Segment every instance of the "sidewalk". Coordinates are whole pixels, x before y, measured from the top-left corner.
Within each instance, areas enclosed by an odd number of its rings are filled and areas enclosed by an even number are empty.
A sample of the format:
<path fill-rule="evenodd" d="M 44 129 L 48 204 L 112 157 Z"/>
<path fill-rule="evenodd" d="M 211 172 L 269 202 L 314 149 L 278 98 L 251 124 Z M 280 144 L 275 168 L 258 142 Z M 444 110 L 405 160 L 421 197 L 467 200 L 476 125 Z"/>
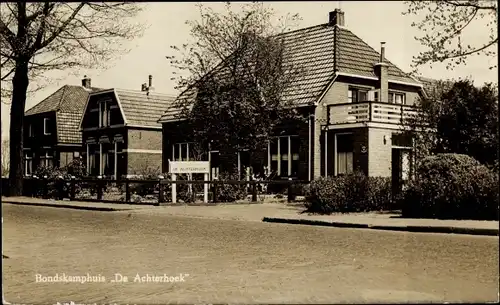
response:
<path fill-rule="evenodd" d="M 62 208 L 67 208 L 87 210 L 102 211 L 127 211 L 140 209 L 155 208 L 151 205 L 139 205 L 112 203 L 94 202 L 80 201 L 58 200 L 44 199 L 28 197 L 1 197 L 2 203 L 7 203 L 11 204 L 24 205 L 40 206 Z"/>
<path fill-rule="evenodd" d="M 369 213 L 335 214 L 331 215 L 316 215 L 302 214 L 303 208 L 300 204 L 290 206 L 285 203 L 237 204 L 225 204 L 209 206 L 163 206 L 120 204 L 114 203 L 66 201 L 48 200 L 26 197 L 2 197 L 2 202 L 6 203 L 28 205 L 70 208 L 103 211 L 125 211 L 132 213 L 215 219 L 282 223 L 368 229 L 434 233 L 448 233 L 499 236 L 499 221 L 459 220 L 419 219 L 408 219 L 400 218 L 399 214 L 373 212 Z"/>

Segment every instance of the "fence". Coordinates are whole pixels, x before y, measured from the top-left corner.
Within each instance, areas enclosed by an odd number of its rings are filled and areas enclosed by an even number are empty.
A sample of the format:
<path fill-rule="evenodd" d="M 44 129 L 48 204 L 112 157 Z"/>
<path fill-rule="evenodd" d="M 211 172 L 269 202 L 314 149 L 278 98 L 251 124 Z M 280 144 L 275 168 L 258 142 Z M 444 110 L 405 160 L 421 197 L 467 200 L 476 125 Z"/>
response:
<path fill-rule="evenodd" d="M 233 190 L 238 190 L 253 202 L 263 201 L 264 197 L 271 194 L 286 197 L 288 202 L 295 202 L 298 196 L 304 195 L 303 185 L 308 185 L 309 181 L 292 180 L 248 181 L 226 181 L 178 180 L 174 181 L 168 180 L 145 180 L 123 179 L 119 180 L 103 179 L 74 179 L 68 180 L 60 179 L 24 178 L 23 196 L 49 199 L 108 202 L 119 203 L 128 203 L 159 204 L 171 201 L 171 185 L 175 183 L 177 187 L 177 197 L 186 202 L 195 202 L 197 197 L 203 196 L 202 192 L 204 183 L 209 184 L 209 202 L 214 203 L 220 202 L 219 198 L 223 197 L 227 199 L 224 195 L 227 191 L 227 185 L 232 186 Z M 8 196 L 8 179 L 2 179 L 2 194 Z"/>

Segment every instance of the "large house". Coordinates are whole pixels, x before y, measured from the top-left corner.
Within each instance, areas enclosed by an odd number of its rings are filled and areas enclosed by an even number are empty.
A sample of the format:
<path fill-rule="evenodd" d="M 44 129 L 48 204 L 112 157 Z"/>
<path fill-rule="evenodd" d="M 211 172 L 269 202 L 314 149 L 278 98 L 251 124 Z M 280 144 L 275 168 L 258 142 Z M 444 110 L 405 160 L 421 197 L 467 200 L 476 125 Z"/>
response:
<path fill-rule="evenodd" d="M 82 86 L 68 85 L 64 86 L 36 105 L 25 112 L 24 125 L 24 133 L 23 137 L 24 149 L 25 175 L 30 176 L 40 167 L 63 167 L 71 163 L 74 158 L 81 158 L 82 150 L 82 138 L 79 129 L 79 125 L 89 93 L 99 89 L 91 87 L 91 79 L 86 77 L 82 81 Z"/>
<path fill-rule="evenodd" d="M 412 149 L 411 139 L 401 136 L 402 120 L 414 113 L 416 100 L 425 94 L 422 82 L 404 72 L 385 58 L 385 44 L 378 52 L 344 26 L 345 13 L 338 9 L 328 14 L 330 22 L 282 34 L 282 38 L 290 61 L 303 64 L 306 69 L 295 79 L 286 92 L 285 99 L 289 101 L 309 119 L 307 123 L 282 130 L 268 145 L 267 152 L 259 156 L 245 151 L 229 156 L 223 152 L 207 150 L 206 159 L 212 162 L 212 177 L 222 170 L 225 162 L 237 162 L 239 171 L 250 164 L 256 173 L 267 167 L 279 177 L 309 180 L 323 176 L 333 176 L 351 172 L 357 169 L 369 176 L 393 177 L 396 182 L 407 178 L 411 171 Z M 187 143 L 186 139 L 171 131 L 183 124 L 178 108 L 175 104 L 168 107 L 159 120 L 163 125 L 163 169 L 168 170 L 168 160 L 186 160 L 192 157 L 189 152 L 193 143 Z M 178 99 L 196 100 L 196 91 L 192 87 L 181 94 Z"/>
<path fill-rule="evenodd" d="M 92 92 L 89 96 L 80 124 L 83 139 L 84 153 L 84 158 L 89 176 L 114 178 L 131 177 L 161 171 L 162 138 L 161 131 L 161 125 L 157 121 L 167 106 L 174 100 L 175 96 L 153 93 L 152 79 L 150 75 L 149 86 L 143 83 L 142 90 L 126 90 L 114 88 Z"/>

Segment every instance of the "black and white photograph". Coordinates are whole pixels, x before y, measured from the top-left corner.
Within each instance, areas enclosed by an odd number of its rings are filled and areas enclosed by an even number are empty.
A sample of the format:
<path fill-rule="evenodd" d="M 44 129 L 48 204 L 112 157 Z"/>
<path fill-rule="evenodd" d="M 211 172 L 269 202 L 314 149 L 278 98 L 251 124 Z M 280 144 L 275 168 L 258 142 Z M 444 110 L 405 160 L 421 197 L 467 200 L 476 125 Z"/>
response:
<path fill-rule="evenodd" d="M 96 304 L 307 304 L 444 303 L 496 303 L 500 301 L 499 218 L 498 1 L 487 0 L 404 1 L 121 2 L 0 2 L 2 304 L 87 305 Z"/>

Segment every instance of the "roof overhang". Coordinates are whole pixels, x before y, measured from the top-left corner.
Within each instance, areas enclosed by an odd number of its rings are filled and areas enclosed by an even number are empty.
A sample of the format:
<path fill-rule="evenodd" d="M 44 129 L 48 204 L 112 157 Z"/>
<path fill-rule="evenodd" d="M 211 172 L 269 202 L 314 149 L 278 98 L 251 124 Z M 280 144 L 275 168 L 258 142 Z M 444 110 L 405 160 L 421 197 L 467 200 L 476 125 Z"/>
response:
<path fill-rule="evenodd" d="M 360 75 L 342 72 L 337 72 L 336 74 L 339 76 L 344 76 L 358 78 L 373 80 L 379 80 L 377 77 L 367 76 Z M 419 83 L 413 83 L 389 79 L 388 82 L 391 83 L 399 84 L 416 87 L 423 88 L 423 84 Z"/>

